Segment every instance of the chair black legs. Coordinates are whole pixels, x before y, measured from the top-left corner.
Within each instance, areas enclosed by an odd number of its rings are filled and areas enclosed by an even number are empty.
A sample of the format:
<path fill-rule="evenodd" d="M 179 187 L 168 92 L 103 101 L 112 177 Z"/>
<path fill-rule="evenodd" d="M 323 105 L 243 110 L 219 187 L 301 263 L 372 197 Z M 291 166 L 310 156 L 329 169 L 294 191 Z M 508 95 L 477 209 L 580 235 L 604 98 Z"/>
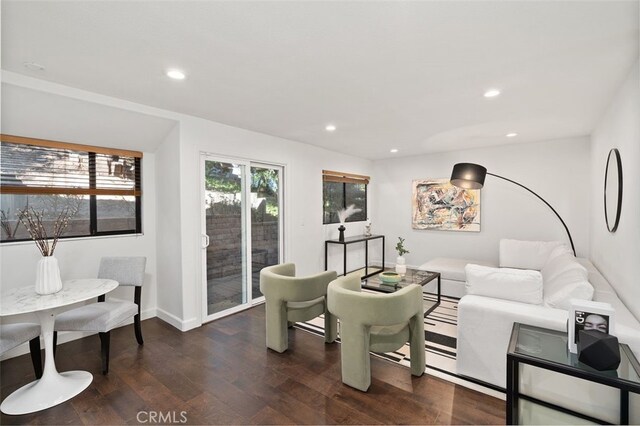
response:
<path fill-rule="evenodd" d="M 101 347 L 102 369 L 102 373 L 106 375 L 108 373 L 109 365 L 110 334 L 110 331 L 105 333 L 98 333 L 101 341 Z M 53 340 L 53 346 L 54 358 L 56 353 L 57 341 L 57 332 L 54 331 Z M 42 371 L 40 368 L 40 375 L 42 375 Z M 35 359 L 34 361 L 34 369 L 35 367 Z M 38 348 L 39 346 L 39 340 L 38 342 Z M 38 359 L 40 359 L 39 356 L 38 354 Z M 33 355 L 33 349 L 32 352 Z"/>
<path fill-rule="evenodd" d="M 101 343 L 102 373 L 106 375 L 109 369 L 110 336 L 110 331 L 98 333 Z M 134 317 L 134 326 L 135 336 L 138 343 L 140 346 L 144 343 L 141 330 L 140 311 L 141 295 L 141 286 L 136 286 L 134 290 L 134 301 L 138 308 L 138 312 Z M 57 332 L 54 332 L 53 341 L 53 352 L 55 358 L 57 338 Z M 105 295 L 98 296 L 98 302 L 105 302 Z"/>
<path fill-rule="evenodd" d="M 108 373 L 109 365 L 109 359 L 110 337 L 110 331 L 105 333 L 98 333 L 101 341 L 101 346 L 102 368 L 102 372 L 104 376 Z"/>
<path fill-rule="evenodd" d="M 41 378 L 43 373 L 41 355 L 40 336 L 34 338 L 29 341 L 30 353 L 35 374 L 36 378 L 39 379 Z"/>
<path fill-rule="evenodd" d="M 144 342 L 142 337 L 140 320 L 141 300 L 141 293 L 142 287 L 136 285 L 134 292 L 134 301 L 138 308 L 138 313 L 134 317 L 134 327 L 136 339 L 139 345 L 143 345 Z"/>
<path fill-rule="evenodd" d="M 106 375 L 109 369 L 110 336 L 110 332 L 98 333 L 101 343 L 102 373 Z M 36 375 L 39 379 L 42 375 L 42 370 L 40 358 L 40 348 L 39 339 L 33 339 L 30 343 L 33 364 L 36 371 Z M 144 342 L 142 336 L 139 315 L 134 316 L 134 328 L 137 341 L 141 346 Z M 55 357 L 57 342 L 57 332 L 54 332 L 53 339 L 53 352 Z M 35 356 L 35 345 L 37 345 L 37 362 Z M 37 371 L 36 362 L 40 365 L 40 369 Z"/>
<path fill-rule="evenodd" d="M 142 335 L 141 328 L 140 315 L 138 314 L 134 316 L 134 328 L 136 339 L 139 345 L 143 345 L 144 343 Z"/>

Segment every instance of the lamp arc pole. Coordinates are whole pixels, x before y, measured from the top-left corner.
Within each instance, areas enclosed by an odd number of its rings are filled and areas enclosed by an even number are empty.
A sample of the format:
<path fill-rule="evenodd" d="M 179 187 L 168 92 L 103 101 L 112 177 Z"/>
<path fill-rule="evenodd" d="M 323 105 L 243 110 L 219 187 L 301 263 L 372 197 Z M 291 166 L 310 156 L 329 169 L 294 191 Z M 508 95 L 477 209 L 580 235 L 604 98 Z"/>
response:
<path fill-rule="evenodd" d="M 561 222 L 566 232 L 569 239 L 574 256 L 576 256 L 576 252 L 573 240 L 567 225 L 556 210 L 544 199 L 539 195 L 532 190 L 525 186 L 515 181 L 499 175 L 491 173 L 487 171 L 486 174 L 507 181 L 516 185 L 526 190 L 535 196 L 545 204 L 546 204 Z"/>

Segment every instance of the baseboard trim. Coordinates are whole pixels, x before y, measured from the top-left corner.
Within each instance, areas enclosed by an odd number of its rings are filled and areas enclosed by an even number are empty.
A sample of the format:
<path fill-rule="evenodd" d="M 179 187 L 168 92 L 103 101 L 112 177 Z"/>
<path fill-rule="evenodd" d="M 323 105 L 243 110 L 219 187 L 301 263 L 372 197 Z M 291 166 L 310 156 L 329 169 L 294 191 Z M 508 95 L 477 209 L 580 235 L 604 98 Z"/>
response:
<path fill-rule="evenodd" d="M 172 314 L 160 308 L 156 308 L 156 313 L 158 318 L 171 325 L 179 330 L 184 332 L 198 327 L 201 325 L 196 317 L 187 320 L 183 320 Z"/>

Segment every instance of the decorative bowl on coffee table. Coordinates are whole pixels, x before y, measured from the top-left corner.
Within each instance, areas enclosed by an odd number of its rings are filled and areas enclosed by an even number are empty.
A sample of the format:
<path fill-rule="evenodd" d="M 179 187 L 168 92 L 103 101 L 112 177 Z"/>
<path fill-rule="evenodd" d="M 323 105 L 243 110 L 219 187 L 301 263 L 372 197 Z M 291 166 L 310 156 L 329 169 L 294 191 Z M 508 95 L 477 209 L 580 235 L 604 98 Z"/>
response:
<path fill-rule="evenodd" d="M 379 274 L 379 277 L 382 282 L 386 284 L 395 284 L 401 281 L 402 277 L 401 275 L 395 272 L 390 271 L 386 271 Z"/>

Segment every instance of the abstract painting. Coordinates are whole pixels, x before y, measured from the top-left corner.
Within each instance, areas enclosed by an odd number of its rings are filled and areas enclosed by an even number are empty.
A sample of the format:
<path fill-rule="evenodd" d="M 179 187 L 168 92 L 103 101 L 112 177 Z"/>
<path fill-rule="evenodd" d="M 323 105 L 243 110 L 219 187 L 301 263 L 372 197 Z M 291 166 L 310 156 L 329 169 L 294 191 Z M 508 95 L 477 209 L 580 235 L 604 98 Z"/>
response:
<path fill-rule="evenodd" d="M 480 190 L 470 190 L 459 188 L 450 184 L 449 179 L 424 179 L 413 181 L 412 206 L 412 228 L 417 229 L 446 230 L 451 231 L 480 232 Z"/>

